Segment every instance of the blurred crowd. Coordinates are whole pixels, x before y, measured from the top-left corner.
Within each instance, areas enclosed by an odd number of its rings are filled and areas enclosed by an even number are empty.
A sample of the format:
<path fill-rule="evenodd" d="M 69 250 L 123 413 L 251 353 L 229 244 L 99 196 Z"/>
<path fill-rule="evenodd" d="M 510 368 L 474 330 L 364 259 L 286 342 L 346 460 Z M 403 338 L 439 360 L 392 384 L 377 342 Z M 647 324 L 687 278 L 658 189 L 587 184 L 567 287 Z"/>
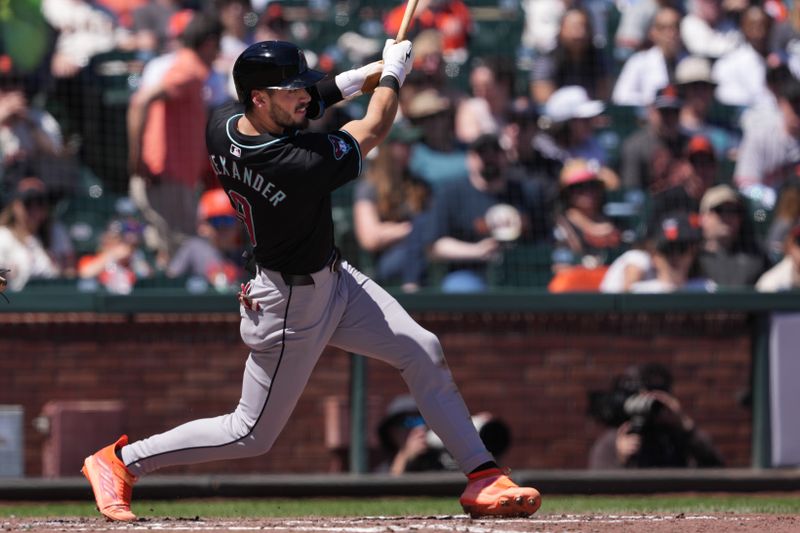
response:
<path fill-rule="evenodd" d="M 411 291 L 429 287 L 449 292 L 480 292 L 495 286 L 540 286 L 552 291 L 659 292 L 753 287 L 764 292 L 800 288 L 800 2 L 785 0 L 485 0 L 477 7 L 459 0 L 420 0 L 409 34 L 414 44 L 414 68 L 402 89 L 399 118 L 385 143 L 369 154 L 362 178 L 333 194 L 339 242 L 347 258 L 383 284 Z M 197 290 L 232 290 L 246 279 L 247 238 L 227 197 L 215 181 L 205 151 L 204 128 L 209 111 L 235 97 L 230 73 L 234 59 L 251 43 L 268 39 L 290 40 L 306 48 L 312 67 L 333 74 L 378 58 L 385 38 L 395 35 L 405 7 L 397 2 L 361 4 L 356 0 L 21 0 L 10 3 L 0 17 L 0 268 L 8 268 L 11 290 L 50 280 L 73 280 L 83 289 L 127 294 L 136 286 L 168 281 Z M 364 99 L 334 107 L 310 128 L 330 130 L 363 113 Z"/>

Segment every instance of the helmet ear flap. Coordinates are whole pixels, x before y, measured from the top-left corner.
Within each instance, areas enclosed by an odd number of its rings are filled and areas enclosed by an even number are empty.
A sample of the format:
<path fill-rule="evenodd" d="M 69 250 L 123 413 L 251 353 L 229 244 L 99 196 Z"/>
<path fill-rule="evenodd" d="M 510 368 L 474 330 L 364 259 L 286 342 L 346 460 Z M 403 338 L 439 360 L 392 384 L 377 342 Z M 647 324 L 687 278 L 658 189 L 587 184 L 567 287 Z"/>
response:
<path fill-rule="evenodd" d="M 318 89 L 316 85 L 313 85 L 305 88 L 311 97 L 311 101 L 308 106 L 306 116 L 310 119 L 318 119 L 324 114 L 325 106 Z"/>

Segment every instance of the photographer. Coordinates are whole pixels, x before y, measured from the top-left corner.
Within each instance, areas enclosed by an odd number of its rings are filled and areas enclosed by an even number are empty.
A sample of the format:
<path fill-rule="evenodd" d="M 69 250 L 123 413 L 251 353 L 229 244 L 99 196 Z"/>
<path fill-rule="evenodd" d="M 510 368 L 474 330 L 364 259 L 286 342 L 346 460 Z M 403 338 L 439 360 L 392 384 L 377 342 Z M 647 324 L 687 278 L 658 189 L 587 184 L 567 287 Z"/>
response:
<path fill-rule="evenodd" d="M 401 475 L 407 472 L 414 472 L 444 470 L 457 470 L 457 465 L 445 448 L 440 438 L 428 428 L 413 398 L 409 395 L 399 395 L 390 402 L 387 411 L 378 428 L 378 436 L 385 459 L 377 468 L 377 472 L 387 472 L 393 475 Z M 510 445 L 510 430 L 504 422 L 487 412 L 481 412 L 471 417 L 473 424 L 477 430 L 482 441 L 492 455 L 499 461 Z"/>
<path fill-rule="evenodd" d="M 589 469 L 675 467 L 714 467 L 723 466 L 723 461 L 706 433 L 699 429 L 694 422 L 682 409 L 679 401 L 671 394 L 672 376 L 664 366 L 654 363 L 648 363 L 628 368 L 624 374 L 615 378 L 610 392 L 590 392 L 590 414 L 611 427 L 595 441 L 589 455 Z"/>

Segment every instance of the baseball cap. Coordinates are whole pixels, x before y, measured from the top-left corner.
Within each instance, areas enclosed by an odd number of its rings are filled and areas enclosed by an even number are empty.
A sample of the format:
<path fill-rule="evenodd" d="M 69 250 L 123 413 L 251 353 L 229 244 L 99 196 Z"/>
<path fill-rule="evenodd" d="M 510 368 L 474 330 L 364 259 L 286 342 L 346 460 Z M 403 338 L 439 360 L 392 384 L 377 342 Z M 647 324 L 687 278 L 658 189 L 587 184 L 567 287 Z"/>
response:
<path fill-rule="evenodd" d="M 601 181 L 598 175 L 599 166 L 596 161 L 590 161 L 580 158 L 575 158 L 567 161 L 564 165 L 560 173 L 559 179 L 559 183 L 562 189 L 578 184 L 594 181 Z"/>
<path fill-rule="evenodd" d="M 728 185 L 717 185 L 707 190 L 703 196 L 700 203 L 700 214 L 706 214 L 716 207 L 726 203 L 731 203 L 742 204 L 741 199 L 737 191 Z"/>
<path fill-rule="evenodd" d="M 709 138 L 703 135 L 694 135 L 689 141 L 686 146 L 686 151 L 689 156 L 704 153 L 714 156 L 714 152 L 713 147 Z"/>
<path fill-rule="evenodd" d="M 682 101 L 679 97 L 677 88 L 673 85 L 668 85 L 661 88 L 656 92 L 656 95 L 652 105 L 657 109 L 678 109 L 682 106 Z"/>
<path fill-rule="evenodd" d="M 210 219 L 214 217 L 219 217 L 224 216 L 235 217 L 236 213 L 225 190 L 221 188 L 217 188 L 205 192 L 201 197 L 198 204 L 197 216 L 198 220 L 202 221 Z"/>
<path fill-rule="evenodd" d="M 421 421 L 424 425 L 424 420 L 422 420 L 416 403 L 414 399 L 411 395 L 401 395 L 394 398 L 390 403 L 384 417 L 379 425 L 378 430 L 379 439 L 384 447 L 389 450 L 393 450 L 397 447 L 392 438 L 391 431 L 393 427 L 409 418 L 415 421 Z"/>
<path fill-rule="evenodd" d="M 408 106 L 407 113 L 408 118 L 413 119 L 417 119 L 429 117 L 450 109 L 451 105 L 450 99 L 445 96 L 440 94 L 436 89 L 427 89 L 422 91 L 413 97 Z"/>
<path fill-rule="evenodd" d="M 654 232 L 654 238 L 656 249 L 662 252 L 671 248 L 689 245 L 699 243 L 701 239 L 701 234 L 696 215 L 692 214 L 681 213 L 679 214 L 669 215 L 660 220 Z"/>
<path fill-rule="evenodd" d="M 675 74 L 675 80 L 678 85 L 684 85 L 694 83 L 704 83 L 716 85 L 711 76 L 711 64 L 709 60 L 705 58 L 697 56 L 689 56 L 679 62 L 676 67 Z"/>
<path fill-rule="evenodd" d="M 605 107 L 602 101 L 590 99 L 585 89 L 579 86 L 567 86 L 559 89 L 552 94 L 545 104 L 544 109 L 544 113 L 551 121 L 556 123 L 578 118 L 592 118 L 602 113 Z"/>
<path fill-rule="evenodd" d="M 20 180 L 16 186 L 13 198 L 26 202 L 31 202 L 38 201 L 45 202 L 47 199 L 47 189 L 45 184 L 39 177 L 25 177 Z"/>
<path fill-rule="evenodd" d="M 469 146 L 469 150 L 481 154 L 493 151 L 502 151 L 498 135 L 491 133 L 484 133 L 476 138 Z"/>

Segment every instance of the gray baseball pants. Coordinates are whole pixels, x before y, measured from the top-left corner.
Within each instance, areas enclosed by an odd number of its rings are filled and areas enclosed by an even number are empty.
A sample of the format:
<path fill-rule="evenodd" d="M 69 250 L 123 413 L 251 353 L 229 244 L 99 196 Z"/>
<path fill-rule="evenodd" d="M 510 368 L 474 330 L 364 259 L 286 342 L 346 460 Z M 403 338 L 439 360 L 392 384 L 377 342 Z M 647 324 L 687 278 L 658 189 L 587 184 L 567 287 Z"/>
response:
<path fill-rule="evenodd" d="M 251 351 L 245 367 L 241 398 L 234 412 L 218 417 L 191 421 L 166 432 L 133 443 L 121 449 L 123 460 L 133 474 L 139 476 L 164 467 L 254 456 L 268 452 L 288 420 L 324 348 L 329 345 L 384 361 L 399 370 L 429 427 L 437 434 L 465 473 L 493 459 L 481 441 L 445 361 L 438 338 L 415 322 L 396 300 L 376 283 L 344 261 L 337 273 L 327 268 L 313 274 L 314 285 L 287 286 L 279 273 L 259 268 L 251 284 L 250 296 L 261 305 L 258 312 L 241 306 L 241 336 Z"/>

